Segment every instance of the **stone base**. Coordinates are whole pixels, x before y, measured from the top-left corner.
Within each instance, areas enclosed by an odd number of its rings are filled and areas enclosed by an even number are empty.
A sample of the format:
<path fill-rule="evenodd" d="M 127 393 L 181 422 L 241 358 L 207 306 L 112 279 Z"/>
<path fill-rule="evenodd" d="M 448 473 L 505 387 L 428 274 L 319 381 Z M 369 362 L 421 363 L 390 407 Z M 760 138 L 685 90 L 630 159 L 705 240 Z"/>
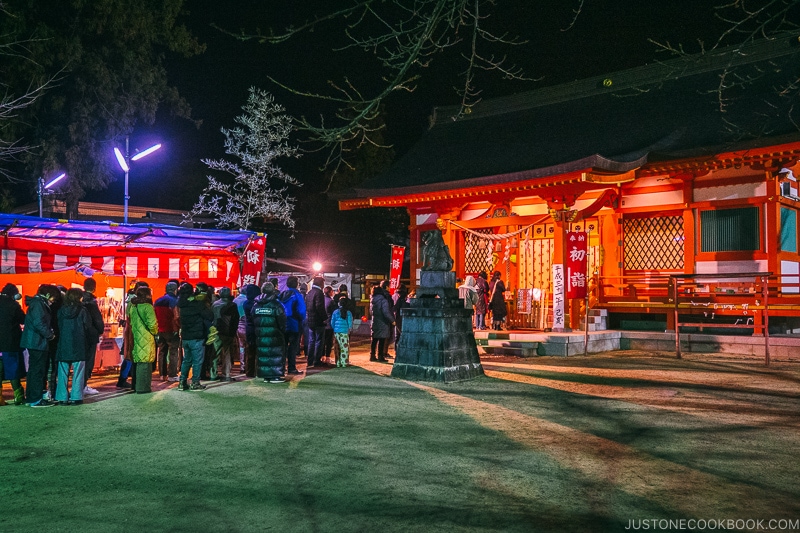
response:
<path fill-rule="evenodd" d="M 403 318 L 403 329 L 396 352 L 396 356 L 391 375 L 398 378 L 423 381 L 450 382 L 468 380 L 484 375 L 472 327 L 472 309 L 465 309 L 461 300 L 446 298 L 413 298 L 409 307 L 401 310 Z"/>

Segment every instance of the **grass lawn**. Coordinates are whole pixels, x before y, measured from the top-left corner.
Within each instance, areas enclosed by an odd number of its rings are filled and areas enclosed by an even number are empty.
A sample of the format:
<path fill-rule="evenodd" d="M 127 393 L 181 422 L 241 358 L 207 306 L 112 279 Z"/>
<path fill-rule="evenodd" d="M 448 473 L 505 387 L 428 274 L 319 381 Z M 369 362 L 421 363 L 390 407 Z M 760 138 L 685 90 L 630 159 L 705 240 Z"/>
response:
<path fill-rule="evenodd" d="M 390 365 L 369 363 L 364 352 L 353 354 L 354 367 L 321 371 L 278 386 L 254 380 L 214 386 L 203 392 L 180 392 L 172 388 L 147 395 L 124 394 L 82 405 L 37 409 L 9 406 L 0 409 L 0 532 L 64 532 L 439 531 L 625 531 L 633 521 L 659 519 L 800 519 L 800 364 L 784 362 L 766 369 L 757 361 L 693 357 L 679 361 L 655 355 L 611 354 L 576 358 L 484 361 L 487 377 L 454 385 L 412 383 L 389 378 Z"/>

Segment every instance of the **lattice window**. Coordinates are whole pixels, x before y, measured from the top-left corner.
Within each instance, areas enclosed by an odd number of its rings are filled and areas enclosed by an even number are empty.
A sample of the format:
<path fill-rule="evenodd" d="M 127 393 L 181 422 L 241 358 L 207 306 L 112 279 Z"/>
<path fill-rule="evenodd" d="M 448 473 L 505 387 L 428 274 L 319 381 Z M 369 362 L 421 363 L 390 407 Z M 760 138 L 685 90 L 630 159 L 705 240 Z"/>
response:
<path fill-rule="evenodd" d="M 624 270 L 682 270 L 684 266 L 684 247 L 683 216 L 666 216 L 647 218 L 627 218 L 623 220 L 624 264 Z"/>
<path fill-rule="evenodd" d="M 465 272 L 470 273 L 475 273 L 483 271 L 490 272 L 493 264 L 492 257 L 494 242 L 486 239 L 482 239 L 478 236 L 465 231 Z M 473 230 L 479 233 L 486 234 L 491 234 L 492 230 L 488 228 Z"/>

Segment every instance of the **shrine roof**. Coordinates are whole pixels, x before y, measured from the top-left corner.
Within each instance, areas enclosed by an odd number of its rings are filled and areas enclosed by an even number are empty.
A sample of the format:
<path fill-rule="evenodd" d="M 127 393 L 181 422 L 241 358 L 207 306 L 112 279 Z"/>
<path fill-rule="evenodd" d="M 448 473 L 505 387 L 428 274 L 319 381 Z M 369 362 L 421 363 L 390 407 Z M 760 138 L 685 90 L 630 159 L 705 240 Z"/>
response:
<path fill-rule="evenodd" d="M 712 157 L 719 153 L 770 146 L 800 140 L 798 129 L 791 119 L 792 99 L 777 94 L 785 84 L 800 77 L 800 49 L 796 35 L 671 60 L 479 103 L 467 114 L 457 118 L 458 107 L 435 108 L 433 126 L 391 169 L 350 192 L 349 198 L 375 198 L 538 179 L 588 170 L 621 174 L 655 162 L 681 158 Z M 721 101 L 717 88 L 722 84 L 731 84 Z"/>

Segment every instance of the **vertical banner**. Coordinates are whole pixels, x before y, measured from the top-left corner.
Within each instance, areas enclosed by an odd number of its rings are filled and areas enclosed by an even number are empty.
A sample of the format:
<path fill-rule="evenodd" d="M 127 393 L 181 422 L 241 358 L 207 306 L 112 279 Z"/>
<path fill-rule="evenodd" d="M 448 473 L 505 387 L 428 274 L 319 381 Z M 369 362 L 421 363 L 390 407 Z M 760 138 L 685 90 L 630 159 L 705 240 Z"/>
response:
<path fill-rule="evenodd" d="M 563 330 L 565 326 L 565 288 L 564 265 L 560 264 L 555 264 L 552 266 L 553 286 L 553 330 Z"/>
<path fill-rule="evenodd" d="M 390 270 L 390 293 L 393 295 L 399 286 L 405 249 L 403 246 L 392 245 L 391 263 Z"/>
<path fill-rule="evenodd" d="M 243 256 L 242 279 L 242 286 L 249 284 L 260 285 L 260 276 L 264 263 L 266 240 L 265 236 L 261 235 L 250 241 L 245 250 Z"/>
<path fill-rule="evenodd" d="M 567 232 L 566 236 L 567 248 L 566 281 L 567 281 L 566 294 L 567 299 L 582 299 L 586 297 L 587 293 L 587 234 L 583 232 Z"/>

